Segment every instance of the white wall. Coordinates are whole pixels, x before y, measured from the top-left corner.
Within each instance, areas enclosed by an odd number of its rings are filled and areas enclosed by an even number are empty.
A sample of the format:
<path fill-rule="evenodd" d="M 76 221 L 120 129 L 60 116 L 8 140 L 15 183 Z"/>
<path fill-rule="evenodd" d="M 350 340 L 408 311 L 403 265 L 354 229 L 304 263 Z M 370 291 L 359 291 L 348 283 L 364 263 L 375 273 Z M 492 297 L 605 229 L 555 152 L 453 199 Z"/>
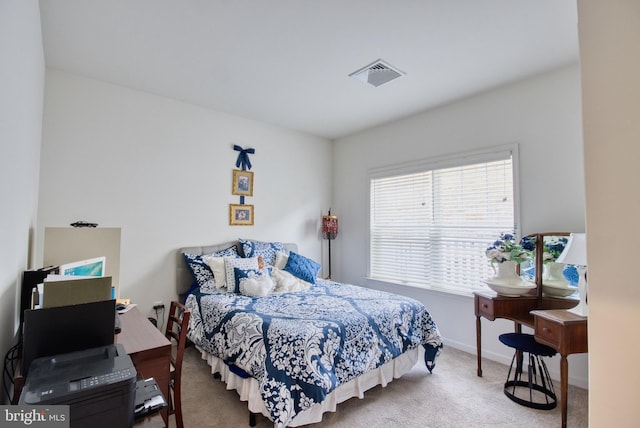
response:
<path fill-rule="evenodd" d="M 42 261 L 42 239 L 44 227 L 68 225 L 77 220 L 96 222 L 103 227 L 122 227 L 120 295 L 138 303 L 144 313 L 150 313 L 153 302 L 160 300 L 167 304 L 175 295 L 176 249 L 185 246 L 213 244 L 243 238 L 297 242 L 300 252 L 320 262 L 322 243 L 319 233 L 321 215 L 329 206 L 331 194 L 331 145 L 329 141 L 273 126 L 54 70 L 48 69 L 46 75 L 45 102 L 38 224 L 38 257 Z M 228 213 L 230 203 L 239 203 L 239 197 L 231 194 L 231 179 L 238 153 L 232 149 L 233 144 L 255 148 L 256 153 L 250 157 L 254 174 L 254 197 L 246 197 L 245 203 L 255 205 L 255 226 L 229 226 Z"/>
<path fill-rule="evenodd" d="M 22 271 L 29 267 L 32 232 L 36 224 L 37 201 L 44 76 L 44 61 L 40 26 L 39 7 L 37 0 L 10 0 L 0 2 L 0 95 L 0 175 L 0 200 L 2 204 L 0 211 L 0 350 L 2 357 L 12 345 L 18 321 L 19 293 Z M 0 394 L 0 402 L 4 402 L 4 389 Z"/>
<path fill-rule="evenodd" d="M 580 81 L 579 66 L 573 65 L 556 71 L 457 102 L 339 140 L 334 145 L 334 213 L 340 217 L 340 236 L 335 240 L 334 279 L 365 285 L 406 294 L 424 301 L 438 324 L 447 344 L 475 354 L 475 320 L 472 297 L 452 295 L 409 287 L 388 285 L 367 280 L 368 222 L 368 171 L 373 168 L 416 160 L 449 155 L 491 146 L 517 142 L 520 148 L 520 171 L 521 221 L 523 234 L 550 231 L 584 231 L 585 212 Z M 499 343 L 497 337 L 500 333 L 512 330 L 512 323 L 504 320 L 490 322 L 483 320 L 483 352 L 486 357 L 507 363 L 512 355 L 509 349 Z M 587 387 L 587 357 L 583 355 L 570 356 L 570 383 Z M 559 378 L 559 365 L 552 363 L 550 369 L 555 377 Z"/>
<path fill-rule="evenodd" d="M 640 418 L 639 396 L 640 373 L 638 369 L 640 346 L 636 329 L 640 324 L 640 283 L 636 269 L 640 229 L 637 222 L 640 217 L 640 169 L 637 164 L 640 159 L 640 84 L 638 78 L 640 73 L 640 3 L 636 0 L 614 0 L 599 2 L 578 0 L 582 72 L 587 214 L 589 284 L 589 360 L 590 368 L 589 425 L 595 427 L 636 427 Z"/>

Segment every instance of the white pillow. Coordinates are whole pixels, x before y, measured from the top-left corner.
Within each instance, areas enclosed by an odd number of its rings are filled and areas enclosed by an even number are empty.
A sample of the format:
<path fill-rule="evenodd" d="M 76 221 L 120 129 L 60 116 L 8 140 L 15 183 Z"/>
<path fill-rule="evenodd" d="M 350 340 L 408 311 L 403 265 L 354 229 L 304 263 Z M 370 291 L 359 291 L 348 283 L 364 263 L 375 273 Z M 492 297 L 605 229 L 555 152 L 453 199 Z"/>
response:
<path fill-rule="evenodd" d="M 276 254 L 274 265 L 277 269 L 284 269 L 288 261 L 288 254 L 284 253 L 285 252 L 278 251 Z"/>
<path fill-rule="evenodd" d="M 264 275 L 260 276 L 245 278 L 241 279 L 239 283 L 240 293 L 244 295 L 251 296 L 266 296 L 271 292 L 275 285 L 273 280 L 268 276 Z"/>
<path fill-rule="evenodd" d="M 279 293 L 290 292 L 303 291 L 309 289 L 311 284 L 295 276 L 288 272 L 278 268 L 274 267 L 272 271 L 272 276 L 275 283 L 275 287 L 272 293 Z"/>
<path fill-rule="evenodd" d="M 258 257 L 244 258 L 228 258 L 224 257 L 225 273 L 225 279 L 228 292 L 235 292 L 235 277 L 234 268 L 244 269 L 245 270 L 250 269 L 259 270 Z"/>
<path fill-rule="evenodd" d="M 218 289 L 225 288 L 227 287 L 226 280 L 226 274 L 225 265 L 224 261 L 225 257 L 215 257 L 211 256 L 209 257 L 203 257 L 203 259 L 210 268 L 213 273 L 215 286 Z"/>

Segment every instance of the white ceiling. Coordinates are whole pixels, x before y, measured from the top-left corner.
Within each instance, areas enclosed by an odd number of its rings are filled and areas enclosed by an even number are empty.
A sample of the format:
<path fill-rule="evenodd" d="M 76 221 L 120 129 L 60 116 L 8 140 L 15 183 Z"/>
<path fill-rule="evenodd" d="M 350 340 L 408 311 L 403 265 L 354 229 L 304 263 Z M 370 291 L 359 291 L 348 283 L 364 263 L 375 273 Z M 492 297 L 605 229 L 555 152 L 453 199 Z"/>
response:
<path fill-rule="evenodd" d="M 221 111 L 333 139 L 353 133 L 545 71 L 578 62 L 577 11 L 575 0 L 41 0 L 40 4 L 46 65 L 51 67 Z M 377 88 L 347 76 L 354 71 L 380 58 L 405 72 L 405 76 Z"/>

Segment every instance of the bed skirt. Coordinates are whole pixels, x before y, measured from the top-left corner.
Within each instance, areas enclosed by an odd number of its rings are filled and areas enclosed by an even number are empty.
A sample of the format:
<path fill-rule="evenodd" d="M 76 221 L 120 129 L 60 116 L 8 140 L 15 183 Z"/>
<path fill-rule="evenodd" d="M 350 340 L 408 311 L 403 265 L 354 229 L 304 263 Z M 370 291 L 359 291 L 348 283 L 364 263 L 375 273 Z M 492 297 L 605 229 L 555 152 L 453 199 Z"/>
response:
<path fill-rule="evenodd" d="M 364 392 L 378 385 L 385 386 L 394 379 L 400 377 L 412 369 L 418 360 L 422 360 L 424 350 L 421 345 L 404 353 L 393 360 L 350 381 L 328 394 L 325 400 L 302 412 L 295 416 L 288 426 L 292 427 L 321 422 L 323 413 L 328 412 L 335 412 L 338 404 L 354 397 L 363 398 Z M 219 373 L 222 381 L 226 383 L 227 390 L 235 389 L 238 393 L 241 401 L 246 401 L 250 412 L 262 414 L 270 420 L 270 416 L 263 402 L 259 389 L 258 381 L 253 378 L 243 378 L 230 371 L 228 366 L 220 359 L 203 351 L 197 345 L 202 357 L 211 368 L 211 374 Z"/>

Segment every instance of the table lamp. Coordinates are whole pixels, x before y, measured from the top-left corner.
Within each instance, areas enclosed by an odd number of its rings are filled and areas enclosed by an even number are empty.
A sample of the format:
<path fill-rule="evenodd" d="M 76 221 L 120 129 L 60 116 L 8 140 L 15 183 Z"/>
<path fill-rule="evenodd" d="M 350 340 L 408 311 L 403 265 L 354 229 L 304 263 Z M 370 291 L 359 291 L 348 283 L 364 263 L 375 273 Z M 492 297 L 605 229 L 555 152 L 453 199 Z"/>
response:
<path fill-rule="evenodd" d="M 567 245 L 555 262 L 573 265 L 576 267 L 579 279 L 578 284 L 579 302 L 577 306 L 567 311 L 582 316 L 588 316 L 588 309 L 587 300 L 588 288 L 586 276 L 587 268 L 587 245 L 585 233 L 571 233 Z"/>
<path fill-rule="evenodd" d="M 327 279 L 331 279 L 331 240 L 335 239 L 338 233 L 338 217 L 331 215 L 331 212 L 329 208 L 328 215 L 322 215 L 322 230 L 323 238 L 328 240 L 328 260 L 329 274 Z"/>

